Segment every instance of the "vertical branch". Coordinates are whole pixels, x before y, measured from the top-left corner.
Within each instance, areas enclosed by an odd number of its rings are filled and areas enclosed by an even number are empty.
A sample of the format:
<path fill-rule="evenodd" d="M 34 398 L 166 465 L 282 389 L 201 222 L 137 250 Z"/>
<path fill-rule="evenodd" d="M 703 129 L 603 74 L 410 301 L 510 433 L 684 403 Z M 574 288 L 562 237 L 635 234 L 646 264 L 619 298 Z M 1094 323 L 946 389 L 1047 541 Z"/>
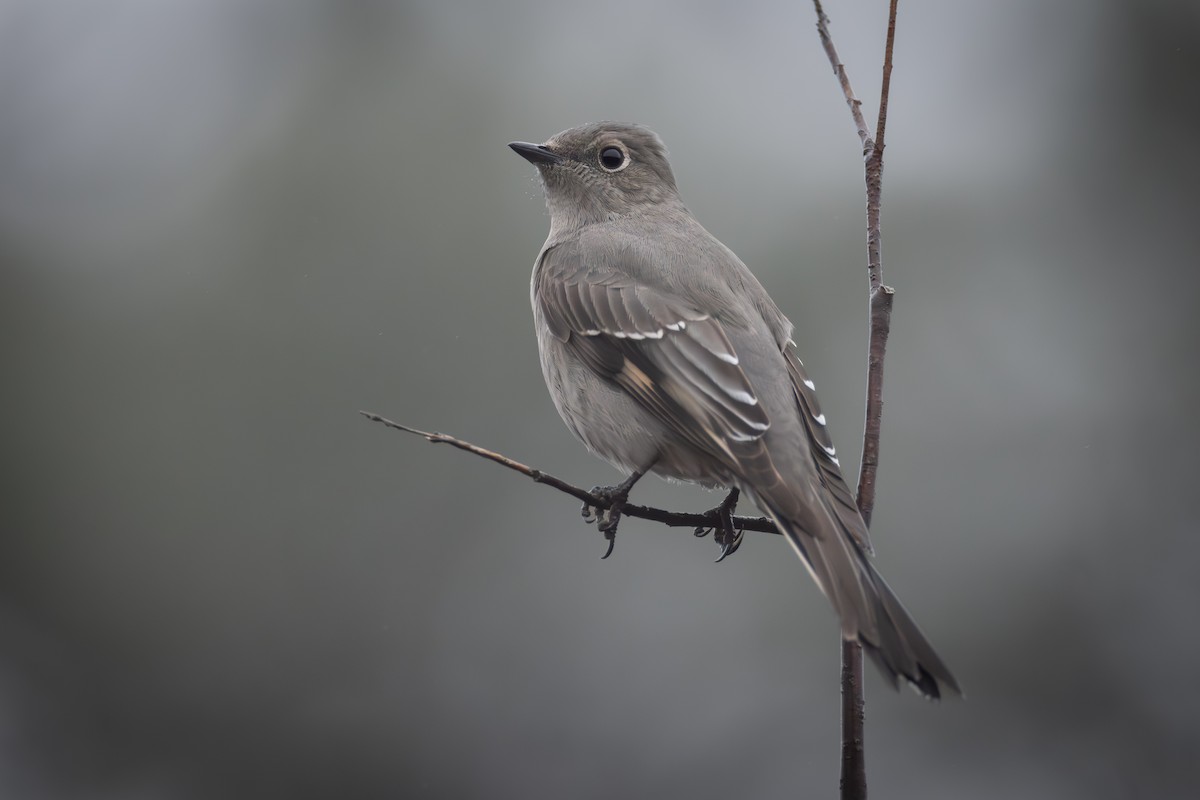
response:
<path fill-rule="evenodd" d="M 859 642 L 843 639 L 841 645 L 841 759 L 839 786 L 841 800 L 865 800 L 867 793 L 865 766 L 864 714 L 864 694 L 863 690 L 864 672 L 862 648 Z"/>
<path fill-rule="evenodd" d="M 866 159 L 865 170 L 867 204 L 868 270 L 870 297 L 870 327 L 866 421 L 864 435 L 863 458 L 860 468 L 857 502 L 864 520 L 869 527 L 874 506 L 882 403 L 883 366 L 888 335 L 894 290 L 882 283 L 881 242 L 881 208 L 883 155 L 895 29 L 895 19 L 898 0 L 891 0 L 877 132 L 872 150 Z"/>
<path fill-rule="evenodd" d="M 884 359 L 890 328 L 890 319 L 895 289 L 881 284 L 870 291 L 870 326 L 866 408 L 863 445 L 856 501 L 861 515 L 869 528 L 872 518 L 875 501 L 876 477 L 879 461 L 879 443 L 883 405 L 882 392 Z"/>
<path fill-rule="evenodd" d="M 869 347 L 866 409 L 862 455 L 856 501 L 864 521 L 869 527 L 874 508 L 882 411 L 883 368 L 895 290 L 882 283 L 881 236 L 881 211 L 883 156 L 892 66 L 898 0 L 890 1 L 880 101 L 875 138 L 871 137 L 861 110 L 861 103 L 854 94 L 847 74 L 834 45 L 820 0 L 814 0 L 818 34 L 844 94 L 863 148 L 865 162 L 869 295 Z M 842 800 L 864 800 L 867 795 L 865 769 L 863 663 L 861 646 L 857 642 L 843 641 L 841 650 L 842 728 L 842 749 L 840 787 Z"/>

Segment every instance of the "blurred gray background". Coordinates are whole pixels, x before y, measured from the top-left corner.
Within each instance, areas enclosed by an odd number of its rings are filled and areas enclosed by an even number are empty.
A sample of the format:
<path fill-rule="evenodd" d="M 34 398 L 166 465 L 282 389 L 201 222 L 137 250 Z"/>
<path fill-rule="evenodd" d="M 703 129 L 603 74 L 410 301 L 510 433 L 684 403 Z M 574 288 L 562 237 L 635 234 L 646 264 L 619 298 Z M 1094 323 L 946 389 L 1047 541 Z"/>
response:
<path fill-rule="evenodd" d="M 504 147 L 598 118 L 643 121 L 665 137 L 686 202 L 753 269 L 790 316 L 852 475 L 860 440 L 867 336 L 860 148 L 804 2 L 455 2 L 30 0 L 0 3 L 0 304 L 4 477 L 0 571 L 0 796 L 5 798 L 832 797 L 838 772 L 838 632 L 831 612 L 783 541 L 758 534 L 720 566 L 711 540 L 628 520 L 611 560 L 570 499 L 476 458 L 365 422 L 359 408 L 467 438 L 587 486 L 619 478 L 569 437 L 542 387 L 528 305 L 528 271 L 549 226 L 533 168 Z M 902 2 L 884 184 L 885 279 L 898 290 L 889 358 L 875 539 L 879 566 L 964 682 L 970 700 L 931 705 L 868 676 L 868 768 L 877 798 L 1164 798 L 1194 796 L 1200 708 L 1200 534 L 1194 520 L 1197 430 L 1196 77 L 1200 72 L 1200 6 L 1175 0 L 972 3 Z M 829 0 L 834 36 L 873 118 L 886 4 Z M 699 511 L 718 496 L 647 480 L 636 500 Z"/>

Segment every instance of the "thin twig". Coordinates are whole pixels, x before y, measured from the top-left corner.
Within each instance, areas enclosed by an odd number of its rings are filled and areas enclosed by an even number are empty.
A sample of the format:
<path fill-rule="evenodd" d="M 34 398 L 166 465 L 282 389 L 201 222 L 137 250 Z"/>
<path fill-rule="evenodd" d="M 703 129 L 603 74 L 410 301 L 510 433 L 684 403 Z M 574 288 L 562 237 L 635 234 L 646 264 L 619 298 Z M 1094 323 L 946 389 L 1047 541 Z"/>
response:
<path fill-rule="evenodd" d="M 820 0 L 813 0 L 818 20 L 817 29 L 823 46 L 838 79 L 851 112 L 861 143 L 864 157 L 871 153 L 875 147 L 861 109 L 862 104 L 853 91 L 846 71 L 834 44 L 828 28 L 829 19 L 824 12 Z"/>
<path fill-rule="evenodd" d="M 889 10 L 889 16 L 882 78 L 880 103 L 875 140 L 875 148 L 881 155 L 885 147 L 884 143 L 893 59 L 896 19 L 898 0 L 891 0 Z"/>
<path fill-rule="evenodd" d="M 398 423 L 371 412 L 359 411 L 365 418 L 394 429 L 420 436 L 432 443 L 443 443 L 492 461 L 528 477 L 536 482 L 550 486 L 596 508 L 607 509 L 612 505 L 612 498 L 590 492 L 547 473 L 495 452 L 447 434 L 424 431 Z M 661 523 L 669 527 L 716 528 L 722 524 L 720 506 L 705 513 L 672 512 L 652 507 L 626 504 L 621 509 L 622 516 L 635 517 Z M 779 534 L 779 530 L 770 519 L 763 517 L 731 516 L 734 528 L 766 533 Z"/>
<path fill-rule="evenodd" d="M 856 501 L 865 523 L 870 525 L 874 507 L 882 410 L 883 368 L 895 290 L 882 283 L 881 236 L 881 209 L 883 158 L 898 0 L 890 2 L 879 111 L 875 136 L 872 140 L 861 110 L 861 103 L 855 95 L 828 28 L 829 21 L 819 0 L 814 0 L 819 36 L 850 108 L 865 158 L 870 325 L 866 412 L 862 455 Z M 842 726 L 842 750 L 840 791 L 842 800 L 865 800 L 867 793 L 865 769 L 863 667 L 861 645 L 852 641 L 843 641 L 841 650 Z"/>

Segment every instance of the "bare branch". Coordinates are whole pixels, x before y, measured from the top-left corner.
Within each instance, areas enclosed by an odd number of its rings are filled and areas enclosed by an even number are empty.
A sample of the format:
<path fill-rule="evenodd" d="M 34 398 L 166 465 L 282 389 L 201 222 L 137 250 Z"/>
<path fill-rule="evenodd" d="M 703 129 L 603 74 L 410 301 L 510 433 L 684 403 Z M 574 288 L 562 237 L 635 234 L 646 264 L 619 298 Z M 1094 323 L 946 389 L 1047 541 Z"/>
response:
<path fill-rule="evenodd" d="M 861 645 L 854 641 L 843 639 L 841 643 L 841 732 L 842 738 L 840 780 L 840 800 L 865 800 L 867 792 L 865 765 L 864 714 L 864 694 L 863 690 L 864 670 Z"/>
<path fill-rule="evenodd" d="M 840 59 L 828 28 L 829 19 L 824 12 L 820 0 L 813 0 L 818 20 L 817 29 L 823 46 L 840 84 L 851 112 L 861 142 L 864 158 L 876 148 L 861 109 L 862 103 L 856 96 L 851 86 L 848 75 Z"/>
<path fill-rule="evenodd" d="M 885 303 L 890 313 L 892 291 L 882 283 L 881 244 L 881 210 L 884 139 L 886 130 L 887 106 L 889 100 L 895 30 L 895 20 L 898 0 L 892 0 L 890 6 L 876 138 L 872 149 L 867 155 L 865 171 L 867 202 L 868 252 L 868 272 L 872 306 L 871 327 L 873 339 L 877 323 L 881 321 L 885 323 L 883 336 L 886 340 L 887 319 L 879 320 L 875 312 L 877 303 Z M 876 299 L 880 290 L 886 291 L 889 297 Z M 882 381 L 882 365 L 879 366 L 879 380 Z M 870 350 L 875 351 L 876 347 L 873 342 Z"/>
<path fill-rule="evenodd" d="M 890 318 L 895 290 L 882 283 L 881 237 L 881 219 L 883 148 L 891 74 L 897 0 L 891 1 L 876 144 L 866 161 L 865 174 L 867 198 L 868 270 L 870 299 L 870 330 L 866 422 L 857 501 L 861 512 L 869 527 L 874 505 L 877 467 L 879 462 L 879 441 L 882 398 L 883 367 L 887 341 L 890 331 Z"/>
<path fill-rule="evenodd" d="M 875 139 L 871 139 L 861 108 L 833 42 L 820 0 L 814 0 L 819 36 L 850 108 L 865 158 L 870 325 L 866 412 L 862 455 L 856 501 L 864 521 L 870 526 L 874 508 L 882 411 L 883 368 L 895 290 L 882 283 L 881 236 L 881 211 L 883 156 L 894 47 L 895 28 L 898 0 L 890 1 L 879 110 Z M 842 735 L 841 800 L 864 800 L 867 794 L 865 770 L 863 667 L 861 646 L 856 642 L 842 641 Z"/>
<path fill-rule="evenodd" d="M 533 468 L 499 453 L 447 434 L 423 431 L 390 420 L 372 412 L 359 411 L 365 418 L 394 429 L 420 436 L 432 443 L 443 443 L 499 464 L 528 477 L 536 482 L 550 486 L 594 507 L 606 509 L 612 505 L 612 498 L 592 493 L 543 471 Z M 621 509 L 622 516 L 635 517 L 661 523 L 669 527 L 706 528 L 717 528 L 723 524 L 720 518 L 721 507 L 702 513 L 672 512 L 652 507 L 626 504 Z M 770 519 L 763 517 L 729 516 L 736 529 L 776 534 L 780 531 Z"/>
<path fill-rule="evenodd" d="M 891 0 L 890 4 L 887 36 L 886 41 L 881 90 L 880 103 L 875 141 L 875 148 L 881 155 L 885 147 L 884 143 L 893 59 L 896 20 L 898 0 Z"/>
<path fill-rule="evenodd" d="M 890 331 L 890 318 L 895 290 L 885 285 L 871 291 L 870 299 L 870 327 L 866 408 L 863 446 L 856 500 L 861 515 L 869 528 L 872 518 L 875 501 L 876 479 L 879 462 L 879 445 L 883 404 L 882 396 L 883 370 L 886 346 Z"/>

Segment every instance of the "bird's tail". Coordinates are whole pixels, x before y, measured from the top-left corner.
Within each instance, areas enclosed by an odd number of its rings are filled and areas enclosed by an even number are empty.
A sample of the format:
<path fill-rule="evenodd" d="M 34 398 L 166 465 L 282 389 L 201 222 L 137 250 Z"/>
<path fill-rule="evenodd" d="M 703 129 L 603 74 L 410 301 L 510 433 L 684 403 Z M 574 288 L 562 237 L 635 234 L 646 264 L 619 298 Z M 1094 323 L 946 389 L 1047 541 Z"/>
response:
<path fill-rule="evenodd" d="M 958 683 L 915 622 L 851 536 L 831 514 L 818 525 L 807 526 L 820 529 L 811 532 L 778 512 L 769 501 L 759 497 L 759 505 L 771 515 L 802 560 L 825 595 L 830 599 L 841 621 L 843 638 L 856 640 L 894 687 L 902 676 L 926 697 L 937 700 L 946 689 L 962 696 Z"/>

